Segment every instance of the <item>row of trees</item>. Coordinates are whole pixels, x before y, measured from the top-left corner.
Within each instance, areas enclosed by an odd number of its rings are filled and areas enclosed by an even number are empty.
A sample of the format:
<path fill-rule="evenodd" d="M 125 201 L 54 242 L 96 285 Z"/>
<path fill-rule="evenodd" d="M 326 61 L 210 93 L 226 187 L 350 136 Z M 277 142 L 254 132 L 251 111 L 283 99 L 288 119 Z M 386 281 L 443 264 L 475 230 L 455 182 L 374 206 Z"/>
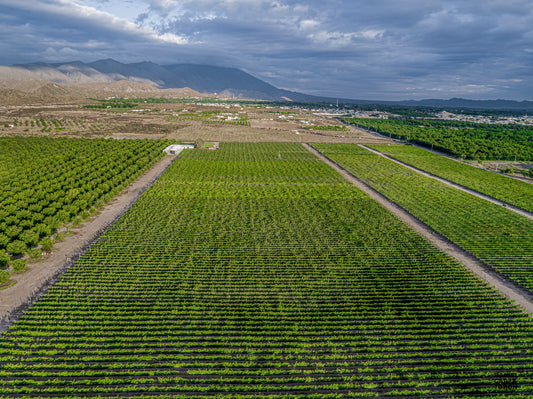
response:
<path fill-rule="evenodd" d="M 342 118 L 343 122 L 367 129 L 375 131 L 387 136 L 410 141 L 434 149 L 449 153 L 458 157 L 480 160 L 510 160 L 529 161 L 533 160 L 533 127 L 518 125 L 510 125 L 482 124 L 458 121 L 396 119 Z"/>
<path fill-rule="evenodd" d="M 164 155 L 162 149 L 169 143 L 165 141 L 131 140 L 78 139 L 38 137 L 0 137 L 0 152 L 2 156 L 0 167 L 0 249 L 0 269 L 18 265 L 7 259 L 16 259 L 26 255 L 39 258 L 41 249 L 49 252 L 53 245 L 53 236 L 61 227 L 71 223 L 78 224 L 113 197 L 124 187 L 143 172 L 158 159 Z"/>

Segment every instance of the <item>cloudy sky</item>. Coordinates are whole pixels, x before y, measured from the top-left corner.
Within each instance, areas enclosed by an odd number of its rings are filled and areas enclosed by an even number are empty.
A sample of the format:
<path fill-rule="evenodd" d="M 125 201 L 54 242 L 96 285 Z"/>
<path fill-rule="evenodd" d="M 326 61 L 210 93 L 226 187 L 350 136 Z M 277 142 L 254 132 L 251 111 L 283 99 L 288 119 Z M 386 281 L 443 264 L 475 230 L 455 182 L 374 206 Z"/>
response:
<path fill-rule="evenodd" d="M 79 60 L 88 62 L 109 57 L 124 63 L 150 61 L 160 64 L 185 63 L 202 63 L 239 68 L 278 87 L 318 95 L 364 99 L 410 99 L 459 97 L 477 99 L 496 99 L 533 100 L 533 0 L 175 0 L 0 0 L 0 66 L 39 61 L 60 62 Z"/>

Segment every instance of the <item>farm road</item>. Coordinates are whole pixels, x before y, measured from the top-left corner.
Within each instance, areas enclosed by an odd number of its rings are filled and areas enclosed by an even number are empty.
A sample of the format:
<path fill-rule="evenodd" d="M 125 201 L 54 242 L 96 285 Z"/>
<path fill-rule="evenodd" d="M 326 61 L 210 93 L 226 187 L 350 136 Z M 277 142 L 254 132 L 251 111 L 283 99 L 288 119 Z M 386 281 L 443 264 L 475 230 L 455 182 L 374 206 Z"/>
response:
<path fill-rule="evenodd" d="M 84 223 L 81 227 L 72 229 L 74 235 L 66 237 L 63 241 L 55 244 L 51 254 L 41 262 L 28 265 L 27 270 L 23 273 L 14 275 L 12 279 L 16 281 L 15 285 L 0 291 L 0 321 L 4 318 L 10 318 L 19 307 L 29 304 L 34 296 L 47 286 L 49 282 L 68 267 L 77 256 L 101 235 L 115 220 L 119 216 L 154 182 L 156 178 L 166 170 L 177 157 L 173 156 L 166 156 L 131 184 L 109 203 L 94 217 Z M 0 323 L 0 332 L 7 321 Z"/>
<path fill-rule="evenodd" d="M 500 200 L 448 180 L 435 175 L 396 159 L 379 151 L 373 149 L 362 144 L 358 145 L 365 149 L 403 166 L 425 176 L 439 181 L 447 185 L 493 203 L 504 207 L 520 215 L 533 220 L 533 214 L 523 209 L 519 208 Z"/>
<path fill-rule="evenodd" d="M 511 283 L 501 278 L 498 274 L 486 269 L 481 261 L 452 242 L 445 237 L 434 231 L 428 226 L 391 201 L 380 193 L 359 180 L 353 175 L 336 163 L 306 143 L 304 145 L 308 150 L 337 171 L 346 179 L 379 203 L 408 225 L 414 230 L 448 255 L 454 258 L 466 267 L 481 279 L 488 283 L 508 298 L 512 300 L 529 314 L 533 316 L 533 298 L 526 292 L 515 286 Z"/>

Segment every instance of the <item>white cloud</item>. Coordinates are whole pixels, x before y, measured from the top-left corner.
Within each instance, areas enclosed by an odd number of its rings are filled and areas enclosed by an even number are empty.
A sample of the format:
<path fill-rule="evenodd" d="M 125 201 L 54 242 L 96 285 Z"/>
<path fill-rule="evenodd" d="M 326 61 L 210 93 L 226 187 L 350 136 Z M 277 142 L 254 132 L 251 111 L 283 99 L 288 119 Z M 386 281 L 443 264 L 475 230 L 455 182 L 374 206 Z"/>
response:
<path fill-rule="evenodd" d="M 31 0 L 22 2 L 11 0 L 1 0 L 5 3 L 15 6 L 20 9 L 29 10 L 39 10 L 39 12 L 49 14 L 62 19 L 58 23 L 64 22 L 68 18 L 72 24 L 79 22 L 107 31 L 114 31 L 129 35 L 145 37 L 146 39 L 150 39 L 168 43 L 184 45 L 188 43 L 187 38 L 175 34 L 169 33 L 161 34 L 152 28 L 141 26 L 127 20 L 97 9 L 93 7 L 82 4 L 72 0 L 53 0 L 47 1 Z"/>
<path fill-rule="evenodd" d="M 153 30 L 147 29 L 145 33 L 156 40 L 163 42 L 176 44 L 180 45 L 189 44 L 189 40 L 183 37 L 169 33 L 165 33 L 161 34 L 154 32 Z"/>
<path fill-rule="evenodd" d="M 313 30 L 319 27 L 320 26 L 320 22 L 316 20 L 306 19 L 299 22 L 300 29 L 304 31 Z"/>

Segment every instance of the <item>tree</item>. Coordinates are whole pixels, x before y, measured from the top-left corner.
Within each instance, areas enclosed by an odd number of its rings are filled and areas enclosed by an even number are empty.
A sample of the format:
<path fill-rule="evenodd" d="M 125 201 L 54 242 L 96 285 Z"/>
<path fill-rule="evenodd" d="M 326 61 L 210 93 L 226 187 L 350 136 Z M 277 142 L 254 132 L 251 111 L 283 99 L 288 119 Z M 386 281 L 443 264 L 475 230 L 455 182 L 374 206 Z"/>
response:
<path fill-rule="evenodd" d="M 27 246 L 34 246 L 38 244 L 39 239 L 39 235 L 37 232 L 30 230 L 26 230 L 20 235 L 20 239 L 24 242 L 25 242 Z"/>
<path fill-rule="evenodd" d="M 9 271 L 5 270 L 0 270 L 0 285 L 6 284 L 10 279 L 10 275 Z"/>
<path fill-rule="evenodd" d="M 38 233 L 40 237 L 52 235 L 52 228 L 49 226 L 43 223 L 42 223 L 35 226 L 35 229 Z"/>
<path fill-rule="evenodd" d="M 16 241 L 13 241 L 7 245 L 7 251 L 12 255 L 20 255 L 24 253 L 27 249 L 27 248 L 26 244 L 22 241 L 18 240 L 14 240 Z"/>
<path fill-rule="evenodd" d="M 21 272 L 25 270 L 27 266 L 27 264 L 26 259 L 16 259 L 11 262 L 11 266 L 15 272 Z"/>
<path fill-rule="evenodd" d="M 7 269 L 11 260 L 11 257 L 7 254 L 5 250 L 0 250 L 0 269 Z"/>
<path fill-rule="evenodd" d="M 21 233 L 23 229 L 20 226 L 16 225 L 11 225 L 5 230 L 5 234 L 12 239 L 17 238 L 20 233 Z"/>
<path fill-rule="evenodd" d="M 5 248 L 8 244 L 10 241 L 9 237 L 2 233 L 0 233 L 0 248 Z"/>
<path fill-rule="evenodd" d="M 40 244 L 43 250 L 48 251 L 50 251 L 53 247 L 54 243 L 51 237 L 44 237 L 40 242 Z"/>

